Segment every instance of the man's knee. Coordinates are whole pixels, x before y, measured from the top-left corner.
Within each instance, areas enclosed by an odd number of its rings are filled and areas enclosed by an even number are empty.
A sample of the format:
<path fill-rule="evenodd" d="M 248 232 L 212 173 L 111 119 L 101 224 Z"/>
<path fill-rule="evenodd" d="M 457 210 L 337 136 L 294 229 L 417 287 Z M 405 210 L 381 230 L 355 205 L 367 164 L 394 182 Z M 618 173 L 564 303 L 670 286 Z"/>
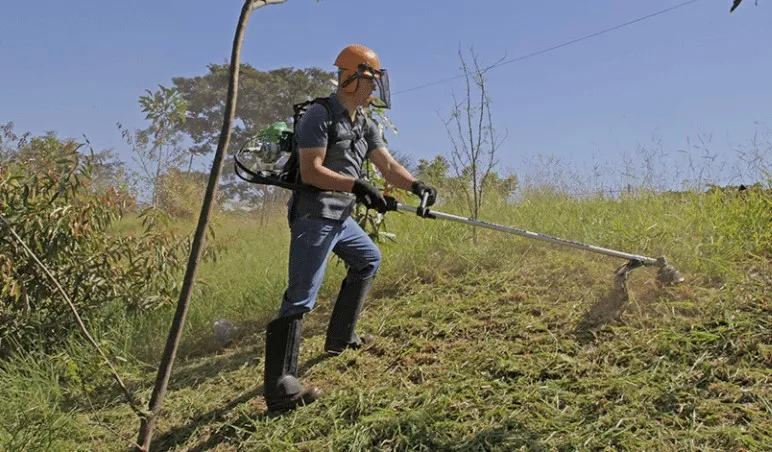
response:
<path fill-rule="evenodd" d="M 376 252 L 374 257 L 373 262 L 374 273 L 377 272 L 380 266 L 382 259 L 382 255 L 380 250 L 376 248 L 375 250 Z"/>
<path fill-rule="evenodd" d="M 366 258 L 366 265 L 359 272 L 363 278 L 371 277 L 375 275 L 378 271 L 381 263 L 382 258 L 382 254 L 378 248 L 374 247 L 371 252 L 369 252 Z"/>

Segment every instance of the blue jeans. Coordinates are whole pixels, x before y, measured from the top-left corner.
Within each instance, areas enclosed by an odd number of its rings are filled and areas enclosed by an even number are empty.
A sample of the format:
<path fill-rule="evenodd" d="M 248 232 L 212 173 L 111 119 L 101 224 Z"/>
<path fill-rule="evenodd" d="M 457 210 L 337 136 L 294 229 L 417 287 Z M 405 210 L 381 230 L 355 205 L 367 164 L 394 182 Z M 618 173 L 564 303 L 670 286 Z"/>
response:
<path fill-rule="evenodd" d="M 373 241 L 350 215 L 345 221 L 339 221 L 321 218 L 299 216 L 290 224 L 291 236 L 289 255 L 289 283 L 282 300 L 279 317 L 309 312 L 314 307 L 318 292 L 322 284 L 330 253 L 333 252 L 347 264 L 349 281 L 364 280 L 375 276 L 381 263 L 381 253 Z"/>

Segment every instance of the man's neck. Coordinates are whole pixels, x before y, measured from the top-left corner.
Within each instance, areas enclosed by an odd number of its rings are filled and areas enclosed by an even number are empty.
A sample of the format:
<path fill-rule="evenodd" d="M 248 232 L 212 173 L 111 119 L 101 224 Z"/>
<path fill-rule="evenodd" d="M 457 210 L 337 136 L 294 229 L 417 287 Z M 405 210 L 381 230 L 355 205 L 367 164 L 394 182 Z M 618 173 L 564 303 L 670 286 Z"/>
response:
<path fill-rule="evenodd" d="M 346 109 L 352 121 L 356 118 L 357 111 L 360 104 L 354 100 L 338 94 L 337 97 L 342 106 Z"/>

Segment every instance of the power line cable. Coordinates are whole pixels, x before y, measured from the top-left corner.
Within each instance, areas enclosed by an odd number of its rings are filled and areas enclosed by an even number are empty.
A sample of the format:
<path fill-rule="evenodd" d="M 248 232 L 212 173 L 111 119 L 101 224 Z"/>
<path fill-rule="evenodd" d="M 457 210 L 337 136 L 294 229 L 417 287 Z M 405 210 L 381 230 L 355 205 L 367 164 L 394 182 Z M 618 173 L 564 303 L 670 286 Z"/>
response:
<path fill-rule="evenodd" d="M 493 69 L 508 64 L 521 61 L 530 58 L 546 53 L 599 36 L 655 17 L 661 15 L 668 13 L 700 1 L 701 0 L 690 0 L 674 6 L 660 10 L 627 22 L 568 41 L 524 55 L 510 59 L 502 61 L 489 67 L 489 69 Z M 450 77 L 421 85 L 411 88 L 395 92 L 394 95 L 413 91 L 437 85 L 462 78 L 468 74 L 464 74 Z"/>

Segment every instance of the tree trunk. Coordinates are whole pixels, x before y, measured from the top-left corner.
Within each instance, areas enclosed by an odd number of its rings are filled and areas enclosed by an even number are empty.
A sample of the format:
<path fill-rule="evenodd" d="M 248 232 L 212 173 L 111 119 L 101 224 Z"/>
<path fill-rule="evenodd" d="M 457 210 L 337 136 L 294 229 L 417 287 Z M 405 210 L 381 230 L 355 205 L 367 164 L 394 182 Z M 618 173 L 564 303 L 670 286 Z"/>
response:
<path fill-rule="evenodd" d="M 158 186 L 162 167 L 163 153 L 163 145 L 165 138 L 166 131 L 163 126 L 159 131 L 158 138 L 156 141 L 155 146 L 158 152 L 158 156 L 157 166 L 153 182 L 153 189 L 151 202 L 154 207 L 158 206 Z"/>
<path fill-rule="evenodd" d="M 230 140 L 237 99 L 240 53 L 246 27 L 251 12 L 265 5 L 283 3 L 287 0 L 246 0 L 242 8 L 234 37 L 230 65 L 230 78 L 224 118 L 220 137 L 212 166 L 204 199 L 177 307 L 158 372 L 154 389 L 149 406 L 150 415 L 142 418 L 138 438 L 140 450 L 149 451 L 154 427 L 165 396 L 188 308 L 191 293 L 199 260 L 201 256 L 213 200 L 215 199 L 217 187 L 222 170 L 224 159 Z"/>

